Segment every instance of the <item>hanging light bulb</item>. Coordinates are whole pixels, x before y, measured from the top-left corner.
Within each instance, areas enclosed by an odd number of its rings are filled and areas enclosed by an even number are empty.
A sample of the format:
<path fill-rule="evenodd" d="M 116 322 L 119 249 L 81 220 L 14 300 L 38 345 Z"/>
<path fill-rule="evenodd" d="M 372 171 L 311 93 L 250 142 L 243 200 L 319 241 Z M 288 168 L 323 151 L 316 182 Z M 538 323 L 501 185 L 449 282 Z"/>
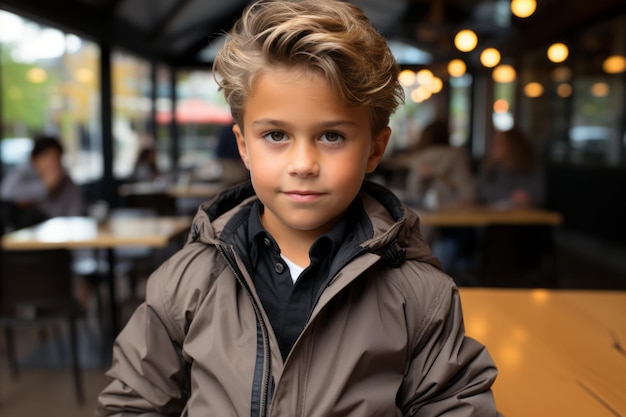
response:
<path fill-rule="evenodd" d="M 492 76 L 494 82 L 501 83 L 508 83 L 513 82 L 516 78 L 516 71 L 512 66 L 507 64 L 497 66 L 493 71 Z"/>
<path fill-rule="evenodd" d="M 425 86 L 418 86 L 418 87 L 412 90 L 409 95 L 412 101 L 416 103 L 420 103 L 427 100 L 432 96 L 432 92 Z"/>
<path fill-rule="evenodd" d="M 460 59 L 453 59 L 448 63 L 447 70 L 451 77 L 460 77 L 464 75 L 466 71 L 466 65 L 464 61 Z"/>
<path fill-rule="evenodd" d="M 406 70 L 402 70 L 398 76 L 398 80 L 400 84 L 406 87 L 409 87 L 414 85 L 416 81 L 416 76 L 415 74 L 412 70 L 408 69 L 404 69 Z"/>
<path fill-rule="evenodd" d="M 569 49 L 565 44 L 561 43 L 555 43 L 549 46 L 547 51 L 547 55 L 550 61 L 556 63 L 560 63 L 566 60 L 569 54 Z"/>
<path fill-rule="evenodd" d="M 478 40 L 476 33 L 469 29 L 465 29 L 460 31 L 456 34 L 454 39 L 454 43 L 457 49 L 463 52 L 469 52 L 473 50 L 477 46 Z"/>
<path fill-rule="evenodd" d="M 490 68 L 494 67 L 500 63 L 501 56 L 500 52 L 495 48 L 487 48 L 481 52 L 480 57 L 480 62 L 486 67 Z"/>
<path fill-rule="evenodd" d="M 559 66 L 552 71 L 551 75 L 551 79 L 555 82 L 567 82 L 571 80 L 572 78 L 572 69 L 566 66 Z"/>
<path fill-rule="evenodd" d="M 564 83 L 560 84 L 557 88 L 557 93 L 561 98 L 565 98 L 571 96 L 573 89 L 570 83 Z"/>
<path fill-rule="evenodd" d="M 609 74 L 618 74 L 626 71 L 626 57 L 619 55 L 612 55 L 605 59 L 602 65 L 604 71 Z"/>
<path fill-rule="evenodd" d="M 529 82 L 524 88 L 524 92 L 526 96 L 532 98 L 536 98 L 542 96 L 544 91 L 543 85 L 538 82 Z"/>
<path fill-rule="evenodd" d="M 535 12 L 537 5 L 536 0 L 512 0 L 511 5 L 511 10 L 514 15 L 520 18 L 526 18 L 530 16 Z"/>
<path fill-rule="evenodd" d="M 434 76 L 431 80 L 429 85 L 428 85 L 430 90 L 432 94 L 436 94 L 440 92 L 443 88 L 443 81 L 438 77 Z"/>
<path fill-rule="evenodd" d="M 430 69 L 424 68 L 426 69 L 422 69 L 417 72 L 416 77 L 418 84 L 422 85 L 426 85 L 430 84 L 431 80 L 433 79 L 434 75 Z"/>
<path fill-rule="evenodd" d="M 609 93 L 610 89 L 609 85 L 605 82 L 595 82 L 591 87 L 591 94 L 595 97 L 606 97 Z"/>

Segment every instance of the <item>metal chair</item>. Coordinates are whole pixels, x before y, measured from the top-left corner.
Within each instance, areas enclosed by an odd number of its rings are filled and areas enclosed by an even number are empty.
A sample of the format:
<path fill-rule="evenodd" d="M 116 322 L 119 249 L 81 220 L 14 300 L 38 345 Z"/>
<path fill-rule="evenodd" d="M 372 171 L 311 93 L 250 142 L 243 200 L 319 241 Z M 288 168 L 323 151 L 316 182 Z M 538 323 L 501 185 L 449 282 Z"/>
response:
<path fill-rule="evenodd" d="M 82 374 L 78 356 L 77 321 L 82 312 L 73 292 L 72 253 L 68 250 L 62 249 L 46 250 L 2 251 L 0 255 L 0 326 L 4 329 L 7 346 L 7 353 L 11 372 L 15 378 L 19 376 L 19 369 L 14 336 L 15 329 L 19 327 L 36 327 L 42 330 L 49 328 L 58 329 L 64 324 L 68 324 L 72 370 L 77 402 L 84 403 L 84 392 L 82 382 Z"/>

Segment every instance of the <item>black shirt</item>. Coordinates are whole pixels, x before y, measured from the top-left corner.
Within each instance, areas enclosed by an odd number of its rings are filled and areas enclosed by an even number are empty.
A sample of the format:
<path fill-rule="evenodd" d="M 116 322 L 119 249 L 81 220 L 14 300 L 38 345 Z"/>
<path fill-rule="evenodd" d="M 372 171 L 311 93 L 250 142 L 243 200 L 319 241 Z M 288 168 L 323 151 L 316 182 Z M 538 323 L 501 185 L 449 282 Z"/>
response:
<path fill-rule="evenodd" d="M 329 280 L 359 249 L 359 243 L 372 234 L 371 224 L 368 228 L 369 221 L 359 225 L 365 217 L 360 201 L 353 203 L 348 212 L 328 233 L 316 239 L 309 251 L 310 265 L 305 269 L 294 284 L 288 267 L 280 255 L 280 249 L 274 239 L 263 227 L 260 220 L 263 207 L 261 203 L 257 201 L 250 206 L 246 217 L 239 217 L 239 222 L 229 222 L 230 229 L 238 227 L 238 241 L 235 245 L 253 280 L 255 287 L 278 341 L 283 359 L 285 359 L 305 326 L 320 295 Z M 245 237 L 241 230 L 247 230 Z"/>

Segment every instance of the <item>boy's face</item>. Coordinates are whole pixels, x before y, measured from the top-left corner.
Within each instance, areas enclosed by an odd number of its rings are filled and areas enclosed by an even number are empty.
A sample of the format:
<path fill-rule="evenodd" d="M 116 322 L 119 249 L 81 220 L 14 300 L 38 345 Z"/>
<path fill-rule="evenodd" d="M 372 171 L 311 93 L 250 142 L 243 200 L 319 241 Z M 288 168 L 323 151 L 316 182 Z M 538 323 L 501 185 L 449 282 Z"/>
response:
<path fill-rule="evenodd" d="M 351 107 L 343 103 L 323 78 L 310 72 L 278 69 L 271 69 L 258 78 L 247 100 L 242 126 L 234 127 L 240 154 L 251 174 L 251 179 L 256 192 L 265 207 L 262 219 L 263 226 L 275 237 L 319 236 L 330 230 L 349 206 L 359 191 L 365 174 L 373 171 L 382 157 L 390 134 L 388 127 L 373 139 L 367 107 Z"/>

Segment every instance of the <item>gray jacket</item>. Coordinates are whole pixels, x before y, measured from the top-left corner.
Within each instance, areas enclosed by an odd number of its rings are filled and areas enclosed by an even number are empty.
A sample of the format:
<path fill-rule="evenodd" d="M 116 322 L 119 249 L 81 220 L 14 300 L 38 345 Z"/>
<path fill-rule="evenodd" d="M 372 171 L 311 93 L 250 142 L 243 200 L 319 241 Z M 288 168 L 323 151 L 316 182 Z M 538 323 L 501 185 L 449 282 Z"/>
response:
<path fill-rule="evenodd" d="M 5 176 L 2 181 L 0 194 L 3 200 L 18 203 L 26 202 L 36 208 L 48 217 L 67 216 L 75 216 L 84 215 L 84 203 L 82 193 L 80 189 L 72 180 L 67 173 L 55 191 L 51 194 L 45 186 L 31 163 L 26 163 L 16 167 Z"/>
<path fill-rule="evenodd" d="M 155 272 L 148 281 L 146 300 L 136 311 L 115 342 L 113 364 L 108 373 L 113 382 L 99 396 L 97 416 L 261 416 L 308 417 L 441 416 L 497 416 L 491 389 L 497 371 L 484 346 L 465 336 L 459 294 L 451 279 L 441 271 L 419 232 L 419 219 L 389 192 L 370 183 L 360 195 L 374 230 L 374 237 L 361 243 L 362 251 L 336 274 L 323 292 L 307 324 L 284 363 L 275 337 L 250 276 L 233 249 L 220 238 L 224 225 L 240 207 L 256 198 L 249 185 L 228 190 L 198 210 L 187 244 Z"/>

